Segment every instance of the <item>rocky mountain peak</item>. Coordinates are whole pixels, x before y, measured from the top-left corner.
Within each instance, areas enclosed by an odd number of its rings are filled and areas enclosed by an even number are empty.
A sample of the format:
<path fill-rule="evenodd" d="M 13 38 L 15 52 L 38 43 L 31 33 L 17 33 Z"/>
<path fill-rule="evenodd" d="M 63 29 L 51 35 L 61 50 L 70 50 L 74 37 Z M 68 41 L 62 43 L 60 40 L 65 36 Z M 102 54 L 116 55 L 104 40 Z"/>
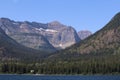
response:
<path fill-rule="evenodd" d="M 80 32 L 79 30 L 78 35 L 80 38 L 82 40 L 86 38 L 92 34 L 93 33 L 87 30 L 83 30 L 81 31 Z"/>
<path fill-rule="evenodd" d="M 57 21 L 53 21 L 53 22 L 48 23 L 48 28 L 51 29 L 58 30 L 58 31 L 62 29 L 67 27 L 68 26 L 64 25 L 61 23 Z"/>
<path fill-rule="evenodd" d="M 7 18 L 0 18 L 0 25 L 4 23 L 4 24 L 12 22 L 15 22 Z"/>
<path fill-rule="evenodd" d="M 53 26 L 57 26 L 62 24 L 58 21 L 53 21 L 49 23 L 47 23 Z"/>
<path fill-rule="evenodd" d="M 5 21 L 12 21 L 8 18 L 0 18 L 0 20 Z"/>

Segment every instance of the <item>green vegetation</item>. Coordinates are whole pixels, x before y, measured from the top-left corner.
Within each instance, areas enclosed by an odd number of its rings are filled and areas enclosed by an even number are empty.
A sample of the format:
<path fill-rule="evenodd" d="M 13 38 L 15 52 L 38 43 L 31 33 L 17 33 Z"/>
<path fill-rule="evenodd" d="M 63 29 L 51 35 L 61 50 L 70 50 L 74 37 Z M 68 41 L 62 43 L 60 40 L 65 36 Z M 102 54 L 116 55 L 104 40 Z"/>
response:
<path fill-rule="evenodd" d="M 84 75 L 89 74 L 120 74 L 120 55 L 114 55 L 104 56 L 100 55 L 102 56 L 93 55 L 95 56 L 91 55 L 87 56 L 85 55 L 84 57 L 84 55 L 80 57 L 75 59 L 75 58 L 67 60 L 61 60 L 63 59 L 55 60 L 56 59 L 52 60 L 47 60 L 39 62 L 23 62 L 11 60 L 7 61 L 2 61 L 0 64 L 0 73 L 8 73 L 25 74 L 69 74 L 73 75 L 80 74 L 86 74 Z"/>

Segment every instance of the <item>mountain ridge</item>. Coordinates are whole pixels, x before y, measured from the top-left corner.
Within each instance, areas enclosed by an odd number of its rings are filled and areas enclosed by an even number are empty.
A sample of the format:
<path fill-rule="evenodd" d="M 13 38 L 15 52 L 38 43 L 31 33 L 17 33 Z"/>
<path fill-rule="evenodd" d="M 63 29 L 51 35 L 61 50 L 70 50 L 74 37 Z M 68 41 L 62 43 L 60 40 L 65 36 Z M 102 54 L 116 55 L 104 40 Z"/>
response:
<path fill-rule="evenodd" d="M 49 53 L 41 51 L 40 51 L 25 47 L 26 46 L 21 45 L 11 38 L 5 34 L 5 33 L 0 27 L 0 59 L 3 60 L 7 60 L 11 59 L 16 60 L 26 60 L 26 62 L 28 58 L 30 61 L 30 57 L 32 62 L 33 59 L 36 60 L 40 58 L 42 59 L 44 57 Z"/>
<path fill-rule="evenodd" d="M 19 43 L 25 46 L 30 48 L 43 50 L 43 51 L 47 49 L 44 48 L 50 49 L 47 51 L 53 52 L 57 50 L 55 49 L 63 49 L 80 41 L 80 40 L 75 29 L 68 26 L 64 25 L 57 21 L 54 21 L 49 23 L 43 24 L 44 23 L 30 22 L 26 21 L 22 22 L 16 21 L 18 22 L 9 19 L 7 18 L 1 18 L 0 21 L 0 26 L 5 32 L 8 36 L 15 40 Z M 67 34 L 72 34 L 70 35 L 68 36 L 72 38 L 70 39 L 66 38 Z M 63 40 L 66 40 L 66 42 L 63 42 Z"/>

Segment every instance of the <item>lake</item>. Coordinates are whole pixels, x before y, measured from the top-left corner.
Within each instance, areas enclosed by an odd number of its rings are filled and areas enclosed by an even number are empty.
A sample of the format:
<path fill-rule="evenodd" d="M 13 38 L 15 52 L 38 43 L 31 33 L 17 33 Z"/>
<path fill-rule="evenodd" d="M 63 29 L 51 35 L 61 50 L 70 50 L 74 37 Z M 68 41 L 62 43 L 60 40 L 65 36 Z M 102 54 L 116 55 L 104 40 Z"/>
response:
<path fill-rule="evenodd" d="M 120 76 L 116 75 L 118 76 L 49 76 L 45 75 L 47 76 L 35 75 L 0 75 L 0 80 L 120 80 Z"/>

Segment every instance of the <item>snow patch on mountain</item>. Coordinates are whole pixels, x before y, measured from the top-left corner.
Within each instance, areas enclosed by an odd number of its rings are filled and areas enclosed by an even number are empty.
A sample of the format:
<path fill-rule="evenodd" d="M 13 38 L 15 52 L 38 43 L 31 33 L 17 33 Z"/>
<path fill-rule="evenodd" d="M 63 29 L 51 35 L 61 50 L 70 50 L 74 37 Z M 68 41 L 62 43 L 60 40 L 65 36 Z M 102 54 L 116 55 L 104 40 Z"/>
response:
<path fill-rule="evenodd" d="M 51 32 L 55 33 L 59 31 L 57 31 L 52 29 L 47 29 L 39 28 L 35 28 L 36 30 L 41 31 Z"/>

